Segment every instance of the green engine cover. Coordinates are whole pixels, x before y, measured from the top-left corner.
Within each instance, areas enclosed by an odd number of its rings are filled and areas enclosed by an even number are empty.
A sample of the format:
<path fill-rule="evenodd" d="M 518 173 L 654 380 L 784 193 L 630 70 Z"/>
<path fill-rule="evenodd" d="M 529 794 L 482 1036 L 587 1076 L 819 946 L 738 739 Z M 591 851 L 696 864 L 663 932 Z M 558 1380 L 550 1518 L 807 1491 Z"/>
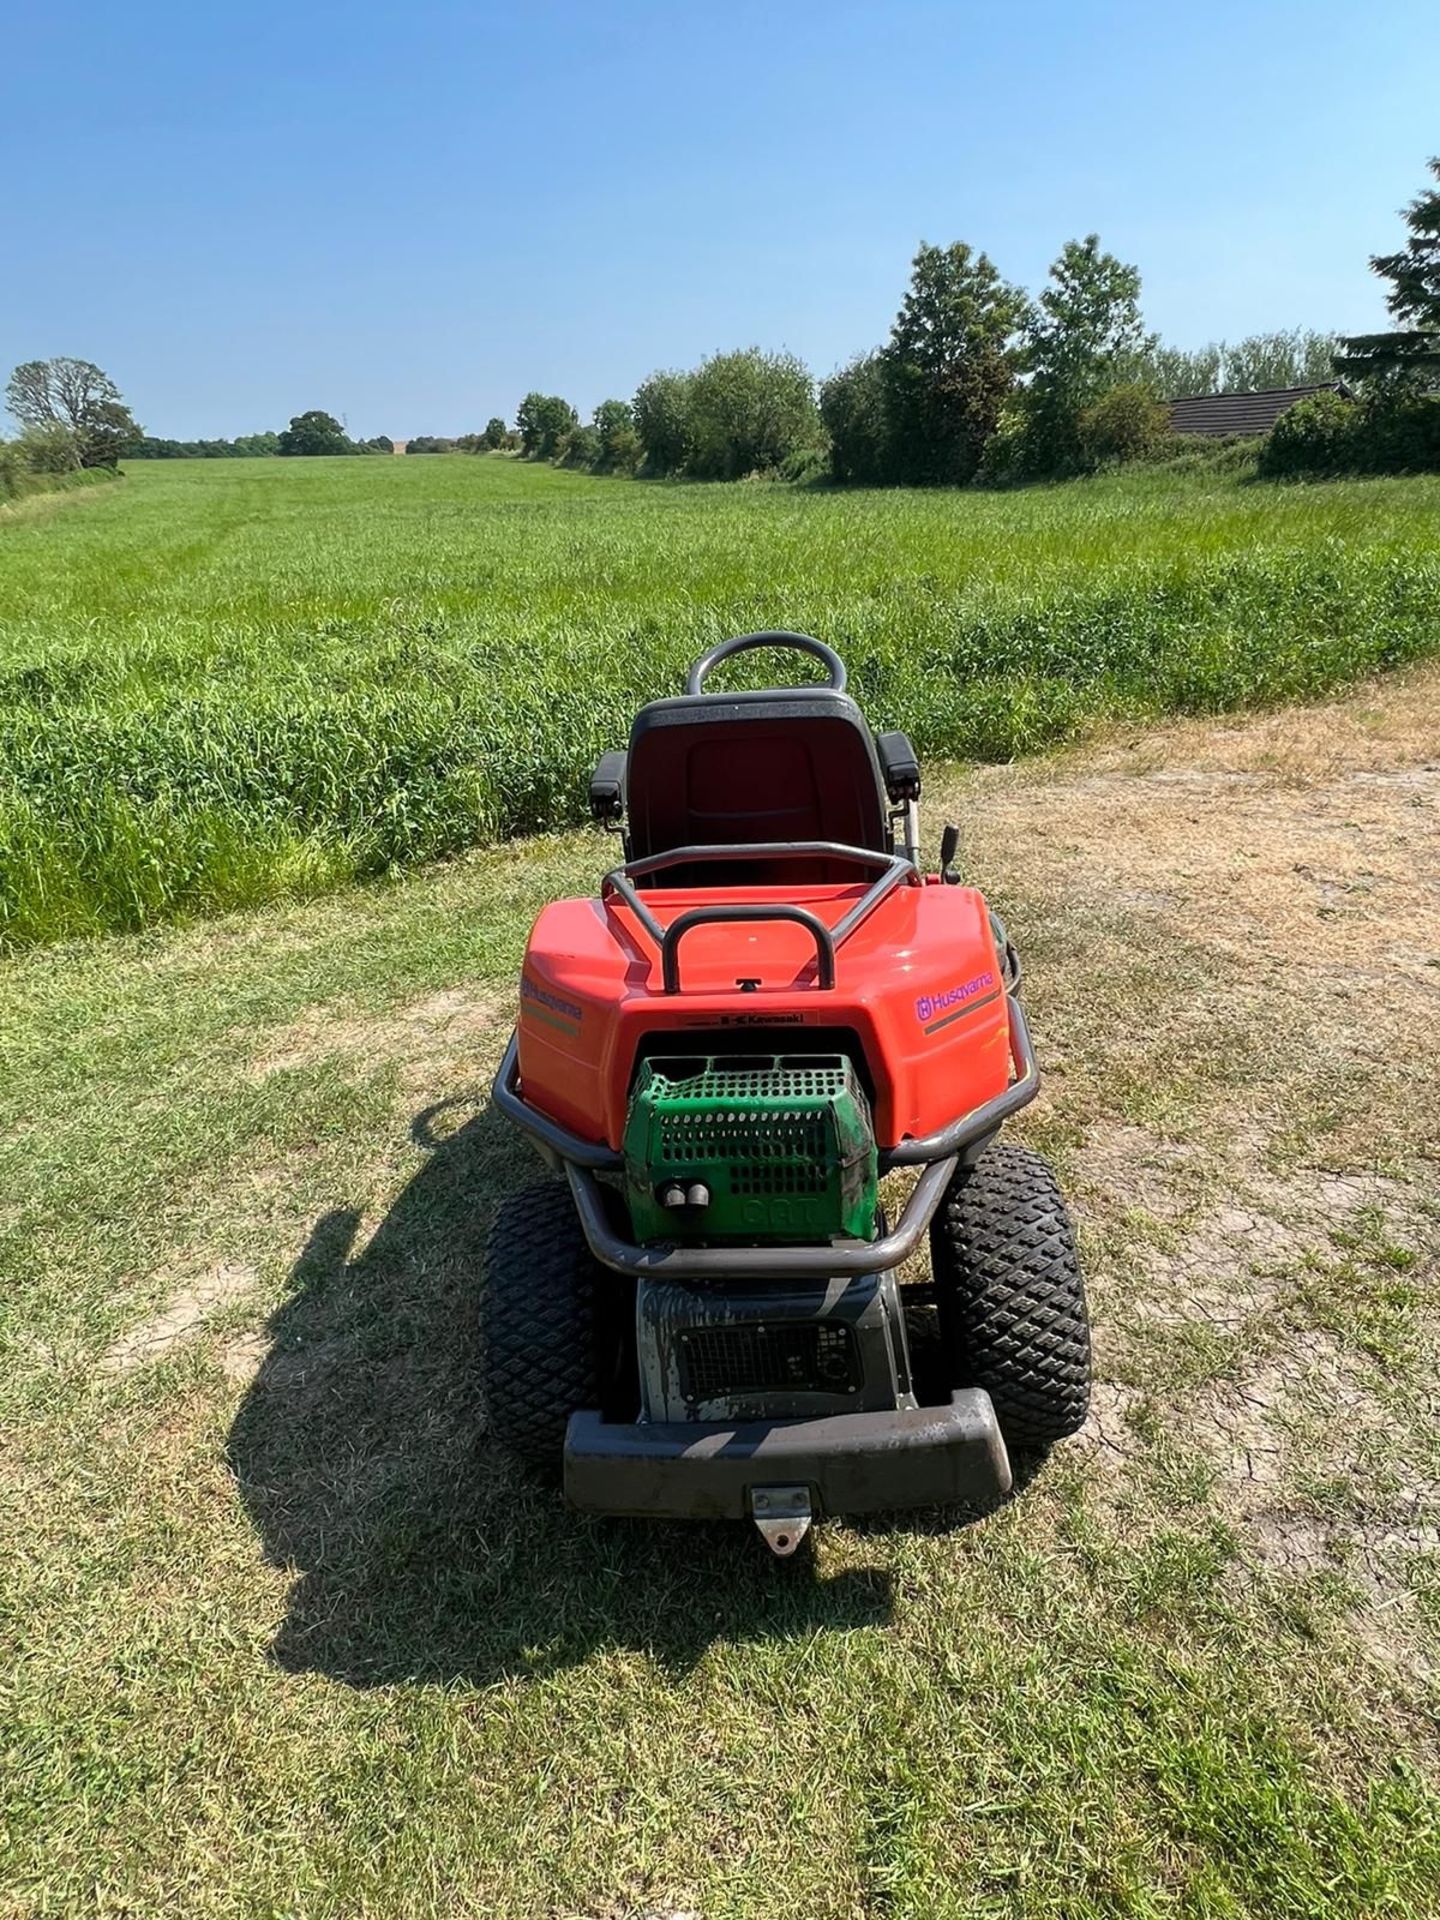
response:
<path fill-rule="evenodd" d="M 827 1055 L 655 1058 L 643 1062 L 631 1099 L 624 1140 L 627 1194 L 636 1239 L 693 1244 L 816 1244 L 842 1237 L 867 1241 L 875 1236 L 878 1174 L 876 1145 L 865 1093 L 847 1056 Z M 699 1186 L 707 1196 L 700 1205 L 689 1198 Z M 686 1203 L 666 1204 L 680 1189 Z"/>

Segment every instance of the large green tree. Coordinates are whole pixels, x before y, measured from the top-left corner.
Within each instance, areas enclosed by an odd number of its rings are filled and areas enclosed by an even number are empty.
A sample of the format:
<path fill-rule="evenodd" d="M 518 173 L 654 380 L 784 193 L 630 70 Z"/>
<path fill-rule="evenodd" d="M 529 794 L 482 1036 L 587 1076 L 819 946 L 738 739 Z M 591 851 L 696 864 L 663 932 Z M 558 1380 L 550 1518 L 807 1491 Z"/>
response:
<path fill-rule="evenodd" d="M 923 244 L 913 259 L 910 285 L 882 356 L 890 455 L 896 478 L 923 484 L 961 483 L 973 477 L 1016 376 L 1018 334 L 1027 306 L 1023 293 L 1003 280 L 987 255 L 958 242 L 945 247 Z"/>
<path fill-rule="evenodd" d="M 532 391 L 525 396 L 518 409 L 516 418 L 523 452 L 529 457 L 546 459 L 553 458 L 563 438 L 574 431 L 580 422 L 576 409 L 561 397 Z"/>
<path fill-rule="evenodd" d="M 731 479 L 775 469 L 792 454 L 820 440 L 820 427 L 812 377 L 803 362 L 790 353 L 769 353 L 755 347 L 709 357 L 691 377 L 689 391 L 689 472 L 704 478 Z"/>
<path fill-rule="evenodd" d="M 1139 269 L 1102 250 L 1097 234 L 1066 243 L 1050 270 L 1049 280 L 1029 318 L 1027 359 L 1031 377 L 1025 398 L 1026 423 L 1025 442 L 1026 464 L 1032 472 L 1071 471 L 1084 464 L 1080 419 L 1109 389 L 1137 378 L 1155 347 L 1155 338 L 1145 332 L 1139 305 L 1141 282 Z"/>
<path fill-rule="evenodd" d="M 278 437 L 277 452 L 283 456 L 315 456 L 352 453 L 354 449 L 340 422 L 323 410 L 311 410 L 292 418 L 288 426 Z"/>
<path fill-rule="evenodd" d="M 1426 163 L 1437 186 L 1424 188 L 1404 212 L 1409 237 L 1399 251 L 1370 258 L 1371 270 L 1391 283 L 1386 308 L 1401 325 L 1390 332 L 1346 337 L 1335 363 L 1339 372 L 1368 379 L 1428 387 L 1440 386 L 1440 156 Z"/>
<path fill-rule="evenodd" d="M 60 435 L 67 437 L 74 467 L 114 466 L 127 449 L 144 437 L 113 380 L 93 363 L 70 356 L 24 363 L 14 369 L 6 388 L 6 407 L 19 423 L 59 444 Z"/>

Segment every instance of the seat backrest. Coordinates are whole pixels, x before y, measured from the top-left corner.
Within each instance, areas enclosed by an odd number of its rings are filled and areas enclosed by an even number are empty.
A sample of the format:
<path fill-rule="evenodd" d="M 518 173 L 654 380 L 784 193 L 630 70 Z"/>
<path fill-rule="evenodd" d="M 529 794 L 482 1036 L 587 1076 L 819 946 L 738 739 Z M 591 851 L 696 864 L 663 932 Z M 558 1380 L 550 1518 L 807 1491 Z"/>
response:
<path fill-rule="evenodd" d="M 631 856 L 638 858 L 686 846 L 829 840 L 884 853 L 891 845 L 886 799 L 874 741 L 859 709 L 846 695 L 823 687 L 693 695 L 653 702 L 638 713 L 632 728 L 626 773 L 626 802 Z M 739 863 L 672 870 L 664 876 L 666 884 L 765 884 L 782 878 L 799 882 L 853 878 L 853 866 L 817 859 L 812 872 L 808 863 Z"/>

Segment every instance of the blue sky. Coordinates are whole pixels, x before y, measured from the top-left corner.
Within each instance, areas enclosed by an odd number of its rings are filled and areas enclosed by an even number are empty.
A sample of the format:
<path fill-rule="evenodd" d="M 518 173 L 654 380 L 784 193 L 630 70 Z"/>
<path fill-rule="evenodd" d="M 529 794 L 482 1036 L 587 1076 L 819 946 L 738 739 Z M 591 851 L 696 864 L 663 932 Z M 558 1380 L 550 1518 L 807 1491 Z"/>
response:
<path fill-rule="evenodd" d="M 150 431 L 189 438 L 277 427 L 309 405 L 342 414 L 357 435 L 464 432 L 513 409 L 528 387 L 562 392 L 587 411 L 608 394 L 628 395 L 647 371 L 749 343 L 794 349 L 820 374 L 887 334 L 919 239 L 983 245 L 1006 275 L 1035 290 L 1063 240 L 1090 231 L 1143 271 L 1147 321 L 1179 345 L 1294 324 L 1362 329 L 1384 318 L 1367 255 L 1399 241 L 1398 209 L 1421 187 L 1426 156 L 1440 149 L 1440 7 L 1415 0 L 1249 0 L 1249 4 L 995 4 L 606 0 L 312 4 L 0 0 L 1 375 L 19 359 L 74 352 L 111 371 Z"/>

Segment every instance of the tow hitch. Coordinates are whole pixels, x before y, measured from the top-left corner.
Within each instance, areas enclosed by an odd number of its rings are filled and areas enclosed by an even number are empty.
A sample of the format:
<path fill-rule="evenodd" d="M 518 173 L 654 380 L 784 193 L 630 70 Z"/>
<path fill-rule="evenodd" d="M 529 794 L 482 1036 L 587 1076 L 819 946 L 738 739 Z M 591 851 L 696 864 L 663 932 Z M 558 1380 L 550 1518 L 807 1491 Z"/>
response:
<path fill-rule="evenodd" d="M 788 1557 L 794 1553 L 809 1530 L 813 1516 L 809 1488 L 803 1485 L 759 1487 L 751 1489 L 751 1515 L 765 1543 L 777 1557 Z"/>

